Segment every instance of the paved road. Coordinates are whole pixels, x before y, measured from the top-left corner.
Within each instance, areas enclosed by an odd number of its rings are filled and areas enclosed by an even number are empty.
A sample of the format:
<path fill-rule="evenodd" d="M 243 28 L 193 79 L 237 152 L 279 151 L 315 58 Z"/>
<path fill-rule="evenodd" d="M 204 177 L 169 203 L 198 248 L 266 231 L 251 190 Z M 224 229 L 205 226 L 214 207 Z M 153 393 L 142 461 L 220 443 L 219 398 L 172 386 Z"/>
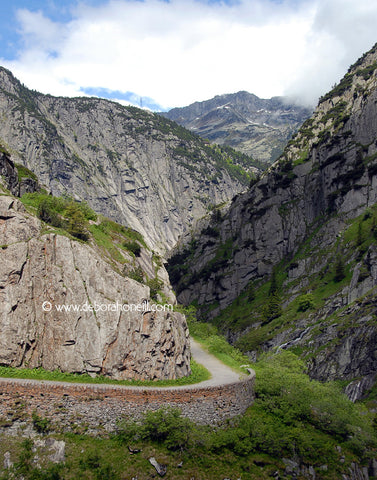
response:
<path fill-rule="evenodd" d="M 223 385 L 237 382 L 240 378 L 240 374 L 228 367 L 215 357 L 204 350 L 196 341 L 191 338 L 191 353 L 196 362 L 206 367 L 212 375 L 210 379 L 195 385 L 202 387 Z"/>
<path fill-rule="evenodd" d="M 159 387 L 130 386 L 111 384 L 105 384 L 77 383 L 54 381 L 28 379 L 6 378 L 0 377 L 0 383 L 5 383 L 10 381 L 21 384 L 33 384 L 44 383 L 48 384 L 75 387 L 87 387 L 90 389 L 97 389 L 101 390 L 114 389 L 159 390 L 167 390 L 171 389 L 178 390 L 183 390 L 198 389 L 235 383 L 247 376 L 237 373 L 207 352 L 195 341 L 191 337 L 191 349 L 192 355 L 196 362 L 205 366 L 211 374 L 211 379 L 199 383 L 179 386 Z"/>

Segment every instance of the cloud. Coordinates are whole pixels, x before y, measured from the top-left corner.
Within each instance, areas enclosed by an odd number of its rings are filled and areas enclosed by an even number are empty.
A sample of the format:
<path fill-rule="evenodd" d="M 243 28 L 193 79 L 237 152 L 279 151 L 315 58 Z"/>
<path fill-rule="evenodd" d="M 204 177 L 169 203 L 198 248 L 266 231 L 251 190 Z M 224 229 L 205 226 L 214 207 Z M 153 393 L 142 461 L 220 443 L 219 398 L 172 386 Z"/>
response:
<path fill-rule="evenodd" d="M 41 11 L 19 10 L 17 18 L 23 45 L 14 61 L 3 62 L 29 87 L 47 93 L 72 96 L 100 89 L 128 94 L 132 91 L 138 97 L 148 97 L 166 108 L 184 105 L 220 94 L 246 90 L 262 97 L 287 94 L 312 103 L 343 75 L 352 62 L 375 43 L 375 26 L 377 19 L 377 6 L 367 0 L 352 1 L 348 0 L 283 0 L 278 2 L 271 0 L 243 0 L 229 3 L 192 0 L 126 0 L 114 0 L 101 5 L 91 6 L 81 3 L 71 12 L 72 18 L 63 24 L 52 20 Z"/>
<path fill-rule="evenodd" d="M 370 49 L 377 41 L 375 29 L 377 18 L 377 3 L 366 0 L 361 0 L 356 3 L 352 0 L 318 0 L 312 22 L 311 27 L 305 38 L 304 54 L 300 63 L 300 68 L 293 73 L 291 83 L 285 91 L 286 94 L 295 96 L 309 103 L 325 93 L 344 76 L 349 66 L 355 62 L 362 54 Z"/>
<path fill-rule="evenodd" d="M 106 88 L 101 88 L 85 87 L 81 89 L 83 94 L 113 100 L 127 106 L 135 106 L 136 105 L 142 108 L 146 108 L 153 111 L 160 111 L 164 108 L 160 105 L 155 103 L 154 100 L 148 97 L 141 97 L 132 92 L 125 92 L 110 90 Z"/>

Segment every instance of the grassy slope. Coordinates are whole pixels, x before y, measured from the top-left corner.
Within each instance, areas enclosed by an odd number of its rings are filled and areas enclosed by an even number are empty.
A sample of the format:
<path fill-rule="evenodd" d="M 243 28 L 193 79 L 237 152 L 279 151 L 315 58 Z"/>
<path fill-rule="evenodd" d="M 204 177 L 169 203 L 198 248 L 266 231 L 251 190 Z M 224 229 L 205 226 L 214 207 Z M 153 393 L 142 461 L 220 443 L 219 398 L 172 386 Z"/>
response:
<path fill-rule="evenodd" d="M 100 376 L 93 378 L 86 374 L 76 374 L 57 371 L 48 371 L 42 368 L 38 368 L 32 369 L 0 366 L 0 377 L 9 378 L 30 379 L 39 380 L 58 381 L 74 383 L 105 384 L 111 384 L 129 386 L 158 387 L 188 385 L 201 382 L 210 378 L 210 374 L 205 367 L 191 360 L 191 375 L 187 377 L 183 377 L 175 380 L 144 380 L 115 380 L 110 377 Z"/>

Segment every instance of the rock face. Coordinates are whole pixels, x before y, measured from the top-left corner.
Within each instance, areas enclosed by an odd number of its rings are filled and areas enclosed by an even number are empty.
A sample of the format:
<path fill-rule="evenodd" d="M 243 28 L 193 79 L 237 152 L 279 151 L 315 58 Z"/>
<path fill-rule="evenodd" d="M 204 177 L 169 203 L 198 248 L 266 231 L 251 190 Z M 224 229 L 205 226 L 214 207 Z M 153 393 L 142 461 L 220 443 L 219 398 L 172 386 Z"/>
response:
<path fill-rule="evenodd" d="M 19 173 L 13 161 L 9 158 L 9 154 L 5 152 L 0 152 L 0 178 L 2 179 L 3 185 L 11 193 L 16 196 L 21 196 L 25 193 L 31 193 L 36 191 L 40 189 L 40 187 L 32 172 L 22 172 L 27 174 L 26 176 L 19 178 Z"/>
<path fill-rule="evenodd" d="M 376 357 L 376 328 L 371 305 L 375 303 L 377 258 L 375 249 L 371 246 L 367 252 L 355 248 L 355 240 L 347 242 L 343 235 L 349 222 L 365 212 L 377 203 L 377 76 L 377 48 L 375 47 L 352 67 L 338 86 L 321 100 L 312 118 L 305 123 L 282 156 L 249 191 L 236 197 L 229 209 L 212 216 L 194 237 L 183 242 L 169 261 L 169 272 L 180 302 L 188 304 L 197 300 L 201 314 L 208 319 L 213 319 L 254 286 L 259 286 L 268 281 L 274 268 L 286 262 L 288 275 L 283 286 L 287 306 L 299 295 L 305 293 L 311 279 L 316 275 L 318 282 L 325 276 L 337 253 L 352 271 L 352 280 L 341 291 L 329 296 L 324 307 L 313 314 L 279 329 L 260 330 L 262 319 L 256 318 L 243 319 L 243 328 L 226 332 L 233 342 L 248 334 L 250 339 L 261 331 L 269 338 L 259 343 L 263 349 L 297 347 L 307 349 L 311 376 L 322 379 L 352 379 L 359 376 L 369 380 L 363 383 L 370 386 L 377 370 Z M 367 294 L 371 295 L 365 305 L 360 297 Z M 322 326 L 318 332 L 319 318 Z M 341 310 L 349 305 L 349 310 Z"/>
<path fill-rule="evenodd" d="M 376 163 L 373 158 L 366 167 L 363 161 L 366 157 L 372 158 L 377 151 L 374 140 L 377 136 L 376 119 L 367 122 L 369 128 L 362 131 L 363 139 L 358 136 L 358 122 L 366 123 L 365 115 L 370 115 L 369 105 L 374 105 L 377 98 L 376 89 L 368 97 L 362 110 L 357 109 L 354 115 L 358 117 L 357 123 L 352 116 L 341 130 L 327 142 L 316 145 L 305 162 L 294 167 L 291 162 L 283 159 L 273 167 L 247 192 L 236 198 L 219 224 L 216 219 L 210 220 L 211 229 L 203 229 L 197 237 L 198 247 L 189 266 L 195 280 L 185 275 L 176 286 L 181 301 L 188 303 L 199 297 L 199 304 L 219 302 L 219 308 L 212 311 L 212 316 L 233 301 L 249 282 L 270 275 L 273 265 L 295 252 L 314 226 L 318 227 L 317 219 L 327 224 L 323 234 L 324 245 L 333 242 L 333 238 L 345 225 L 345 219 L 358 216 L 364 209 L 377 202 L 376 177 L 374 170 Z M 362 140 L 368 146 L 365 150 L 357 144 Z M 330 219 L 330 213 L 336 211 L 338 215 Z M 223 250 L 227 252 L 223 259 L 220 254 Z"/>
<path fill-rule="evenodd" d="M 186 107 L 173 109 L 163 115 L 205 138 L 220 145 L 228 145 L 240 151 L 249 155 L 255 159 L 269 164 L 276 160 L 283 150 L 291 136 L 312 113 L 311 109 L 294 104 L 284 97 L 274 97 L 270 99 L 261 99 L 254 95 L 244 91 L 233 94 L 228 94 L 217 96 L 209 100 L 192 104 Z"/>
<path fill-rule="evenodd" d="M 246 186 L 249 180 L 239 167 L 233 166 L 229 154 L 220 154 L 197 137 L 176 124 L 158 115 L 132 107 L 125 107 L 110 101 L 93 98 L 56 98 L 28 90 L 17 81 L 9 71 L 0 68 L 0 142 L 11 154 L 14 161 L 24 164 L 37 175 L 41 183 L 47 186 L 54 195 L 69 194 L 80 200 L 85 200 L 94 210 L 107 216 L 140 232 L 153 249 L 163 252 L 175 244 L 179 236 L 190 228 L 194 219 L 203 216 L 212 205 L 227 201 Z"/>
<path fill-rule="evenodd" d="M 140 305 L 151 300 L 148 287 L 118 273 L 90 246 L 55 233 L 43 233 L 46 229 L 37 218 L 27 212 L 21 202 L 13 197 L 2 195 L 0 200 L 0 328 L 2 332 L 0 342 L 0 365 L 27 367 L 41 367 L 51 370 L 58 369 L 63 371 L 106 375 L 118 379 L 150 379 L 177 378 L 190 373 L 190 354 L 186 321 L 183 315 L 169 311 L 153 311 Z M 57 311 L 60 305 L 75 306 L 69 311 Z"/>

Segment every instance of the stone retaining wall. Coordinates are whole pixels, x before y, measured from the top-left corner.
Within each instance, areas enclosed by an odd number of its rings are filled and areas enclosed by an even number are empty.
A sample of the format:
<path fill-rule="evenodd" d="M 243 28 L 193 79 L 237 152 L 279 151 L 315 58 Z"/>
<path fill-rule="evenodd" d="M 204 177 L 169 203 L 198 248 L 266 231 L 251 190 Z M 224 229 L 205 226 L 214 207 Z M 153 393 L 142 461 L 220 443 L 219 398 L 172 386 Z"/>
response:
<path fill-rule="evenodd" d="M 232 384 L 202 388 L 189 386 L 185 387 L 164 388 L 123 387 L 114 385 L 74 384 L 55 382 L 0 378 L 0 424 L 16 420 L 27 421 L 35 410 L 40 416 L 48 418 L 58 427 L 65 429 L 85 428 L 89 431 L 114 431 L 118 419 L 126 417 L 138 418 L 147 410 L 155 410 L 167 405 L 180 408 L 183 416 L 187 417 L 200 424 L 214 424 L 243 413 L 252 404 L 254 396 L 253 389 L 255 375 L 253 372 L 249 377 Z"/>

